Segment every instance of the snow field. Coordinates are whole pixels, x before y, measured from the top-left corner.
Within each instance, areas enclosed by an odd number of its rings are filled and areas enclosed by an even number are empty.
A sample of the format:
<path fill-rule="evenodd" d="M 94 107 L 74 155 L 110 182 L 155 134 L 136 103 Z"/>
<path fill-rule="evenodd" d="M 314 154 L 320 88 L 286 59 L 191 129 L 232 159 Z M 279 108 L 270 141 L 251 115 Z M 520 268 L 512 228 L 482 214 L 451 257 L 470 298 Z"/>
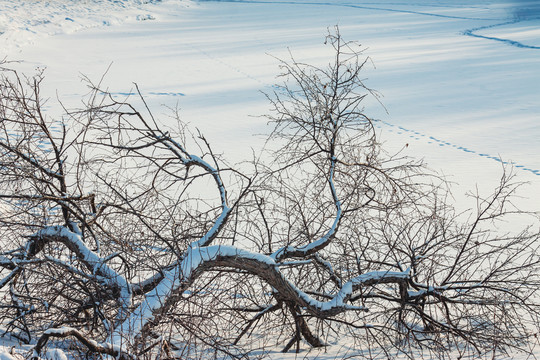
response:
<path fill-rule="evenodd" d="M 498 182 L 503 162 L 513 163 L 520 180 L 531 182 L 521 193 L 520 206 L 536 211 L 540 202 L 540 70 L 540 21 L 533 5 L 524 16 L 517 2 L 479 0 L 474 2 L 418 1 L 412 3 L 348 1 L 164 1 L 145 4 L 137 1 L 116 2 L 103 0 L 69 1 L 0 1 L 0 59 L 23 60 L 17 66 L 30 74 L 35 67 L 47 67 L 43 93 L 49 98 L 48 111 L 58 117 L 61 111 L 55 102 L 57 97 L 68 107 L 77 107 L 88 90 L 80 79 L 82 74 L 97 83 L 105 73 L 103 85 L 120 98 L 133 97 L 136 82 L 155 114 L 163 120 L 171 116 L 171 108 L 179 107 L 181 118 L 203 132 L 215 149 L 234 162 L 242 160 L 262 147 L 264 137 L 252 135 L 268 132 L 265 119 L 255 116 L 267 113 L 268 104 L 260 90 L 270 92 L 279 68 L 276 58 L 289 59 L 288 47 L 298 60 L 319 65 L 329 62 L 329 54 L 322 44 L 326 28 L 338 24 L 345 39 L 361 41 L 373 62 L 366 66 L 366 84 L 381 93 L 384 108 L 373 99 L 366 102 L 366 114 L 380 120 L 376 123 L 388 151 L 424 158 L 430 166 L 457 183 L 455 197 L 462 208 L 475 207 L 463 195 L 467 189 L 476 189 L 487 194 Z M 333 348 L 320 353 L 314 351 L 287 358 L 332 358 L 343 353 L 343 349 Z M 5 350 L 0 352 L 0 359 L 11 359 Z"/>

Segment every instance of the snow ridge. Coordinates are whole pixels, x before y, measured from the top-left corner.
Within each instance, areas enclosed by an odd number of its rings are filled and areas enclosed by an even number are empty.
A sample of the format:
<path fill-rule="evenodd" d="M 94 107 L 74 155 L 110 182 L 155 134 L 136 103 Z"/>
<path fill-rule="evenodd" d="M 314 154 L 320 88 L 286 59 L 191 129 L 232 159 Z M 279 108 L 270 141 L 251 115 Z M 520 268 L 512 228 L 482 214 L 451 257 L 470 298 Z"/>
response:
<path fill-rule="evenodd" d="M 88 0 L 84 1 L 74 0 L 52 0 L 44 1 L 34 0 L 32 1 L 0 1 L 0 49 L 4 50 L 4 54 L 0 53 L 0 59 L 7 53 L 20 50 L 23 46 L 34 43 L 40 39 L 49 36 L 61 34 L 68 34 L 91 28 L 117 25 L 130 20 L 138 20 L 153 19 L 154 17 L 145 13 L 156 0 L 124 0 L 120 1 L 110 0 Z"/>

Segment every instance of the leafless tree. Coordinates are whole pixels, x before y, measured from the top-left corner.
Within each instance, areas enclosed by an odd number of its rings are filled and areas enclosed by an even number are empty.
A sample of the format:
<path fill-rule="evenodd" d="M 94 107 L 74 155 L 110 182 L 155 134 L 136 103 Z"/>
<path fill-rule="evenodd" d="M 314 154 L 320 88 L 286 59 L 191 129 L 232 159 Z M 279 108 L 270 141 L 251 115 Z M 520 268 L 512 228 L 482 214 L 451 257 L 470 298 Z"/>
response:
<path fill-rule="evenodd" d="M 266 152 L 254 161 L 234 167 L 228 165 L 201 134 L 192 132 L 176 117 L 173 125 L 156 120 L 142 97 L 124 103 L 95 84 L 83 111 L 69 111 L 63 119 L 47 118 L 39 91 L 43 73 L 27 78 L 4 66 L 0 82 L 0 319 L 4 334 L 26 342 L 37 341 L 32 356 L 37 358 L 51 338 L 70 338 L 80 353 L 106 354 L 120 358 L 256 357 L 260 350 L 278 346 L 285 352 L 302 347 L 323 347 L 347 337 L 356 356 L 370 358 L 409 354 L 441 358 L 525 350 L 538 331 L 539 244 L 538 218 L 513 206 L 512 197 L 519 185 L 508 169 L 496 190 L 486 197 L 475 194 L 477 208 L 462 214 L 453 209 L 445 180 L 430 174 L 421 163 L 386 154 L 377 141 L 374 121 L 363 114 L 362 101 L 367 96 L 378 96 L 362 83 L 361 72 L 367 61 L 357 43 L 344 41 L 337 29 L 325 38 L 335 55 L 327 67 L 317 67 L 291 60 L 280 62 L 283 82 L 268 98 L 273 108 L 268 118 L 273 126 Z M 514 232 L 508 222 L 527 217 L 530 227 Z"/>

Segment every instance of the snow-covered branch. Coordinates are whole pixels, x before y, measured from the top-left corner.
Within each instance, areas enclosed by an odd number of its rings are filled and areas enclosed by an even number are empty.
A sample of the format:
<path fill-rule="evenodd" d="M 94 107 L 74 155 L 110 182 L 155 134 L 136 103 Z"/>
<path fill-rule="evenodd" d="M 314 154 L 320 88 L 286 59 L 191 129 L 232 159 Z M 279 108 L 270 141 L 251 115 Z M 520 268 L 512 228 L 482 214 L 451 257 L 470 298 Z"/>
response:
<path fill-rule="evenodd" d="M 306 293 L 293 284 L 280 270 L 279 265 L 272 257 L 231 246 L 212 245 L 214 246 L 188 249 L 186 255 L 177 267 L 166 272 L 158 285 L 150 292 L 146 294 L 145 298 L 128 319 L 116 329 L 112 342 L 116 344 L 125 343 L 127 338 L 132 341 L 134 337 L 141 333 L 146 324 L 153 320 L 157 314 L 164 312 L 167 307 L 172 305 L 170 300 L 174 294 L 186 289 L 203 273 L 214 268 L 231 268 L 245 271 L 266 281 L 284 300 L 305 308 L 307 312 L 317 317 L 324 318 L 331 317 L 348 310 L 361 311 L 369 311 L 366 307 L 349 304 L 349 300 L 355 291 L 367 287 L 382 284 L 406 284 L 410 276 L 408 271 L 402 272 L 378 271 L 366 273 L 358 276 L 345 283 L 337 293 L 328 301 L 317 300 Z"/>
<path fill-rule="evenodd" d="M 121 317 L 126 316 L 132 303 L 131 287 L 125 277 L 120 274 L 105 263 L 98 255 L 88 248 L 81 238 L 81 234 L 75 233 L 63 226 L 51 226 L 43 229 L 32 235 L 28 248 L 33 249 L 30 255 L 35 256 L 39 250 L 44 247 L 46 243 L 54 242 L 58 242 L 63 244 L 76 255 L 79 260 L 83 263 L 92 275 L 99 276 L 107 280 L 109 288 L 118 290 L 119 294 L 119 302 L 122 309 L 120 312 Z"/>

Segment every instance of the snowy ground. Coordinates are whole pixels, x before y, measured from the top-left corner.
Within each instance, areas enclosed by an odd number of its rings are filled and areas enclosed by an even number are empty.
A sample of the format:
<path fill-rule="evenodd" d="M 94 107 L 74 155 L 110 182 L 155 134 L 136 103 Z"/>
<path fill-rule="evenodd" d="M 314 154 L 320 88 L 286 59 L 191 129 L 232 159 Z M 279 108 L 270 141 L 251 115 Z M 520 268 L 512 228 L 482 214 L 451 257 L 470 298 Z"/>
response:
<path fill-rule="evenodd" d="M 501 160 L 513 163 L 521 180 L 531 182 L 520 201 L 525 208 L 538 210 L 540 194 L 540 6 L 537 1 L 474 0 L 470 1 L 433 0 L 400 1 L 294 0 L 182 1 L 42 0 L 14 1 L 0 0 L 0 59 L 21 60 L 19 68 L 31 73 L 35 67 L 47 67 L 44 94 L 52 98 L 49 103 L 51 114 L 60 111 L 54 100 L 57 96 L 68 107 L 77 107 L 87 91 L 81 73 L 97 82 L 107 70 L 104 82 L 119 97 L 133 92 L 133 81 L 138 84 L 156 114 L 163 118 L 171 114 L 169 107 L 180 106 L 183 119 L 206 134 L 211 143 L 233 161 L 241 161 L 251 148 L 260 148 L 263 138 L 252 135 L 267 132 L 265 119 L 253 116 L 267 113 L 268 105 L 260 90 L 270 91 L 278 70 L 276 58 L 288 58 L 288 47 L 298 59 L 316 64 L 326 64 L 329 55 L 322 44 L 326 28 L 339 24 L 343 37 L 360 41 L 375 64 L 366 71 L 367 85 L 379 91 L 387 111 L 375 101 L 366 102 L 366 113 L 380 120 L 381 135 L 390 150 L 404 149 L 408 155 L 425 158 L 432 168 L 442 171 L 452 180 L 462 184 L 456 191 L 456 199 L 469 206 L 460 195 L 477 184 L 481 192 L 495 185 L 501 172 Z"/>

